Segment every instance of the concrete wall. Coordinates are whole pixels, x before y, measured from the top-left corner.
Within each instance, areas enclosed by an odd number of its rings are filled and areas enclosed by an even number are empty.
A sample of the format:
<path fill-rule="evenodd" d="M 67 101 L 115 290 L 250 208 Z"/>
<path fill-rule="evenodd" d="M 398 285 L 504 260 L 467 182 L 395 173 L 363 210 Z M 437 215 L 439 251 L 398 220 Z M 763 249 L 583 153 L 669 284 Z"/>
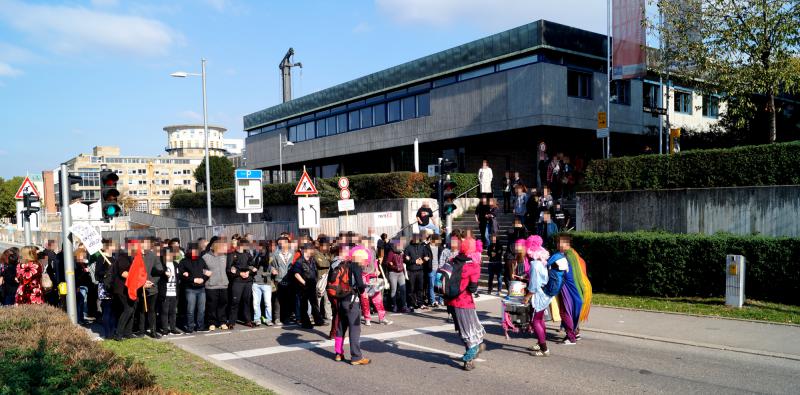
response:
<path fill-rule="evenodd" d="M 726 232 L 743 235 L 758 234 L 770 236 L 783 236 L 800 237 L 800 185 L 786 186 L 743 187 L 644 191 L 598 192 L 578 193 L 577 216 L 577 230 L 606 232 L 613 231 L 660 230 L 679 233 L 695 233 L 712 234 L 718 232 Z"/>

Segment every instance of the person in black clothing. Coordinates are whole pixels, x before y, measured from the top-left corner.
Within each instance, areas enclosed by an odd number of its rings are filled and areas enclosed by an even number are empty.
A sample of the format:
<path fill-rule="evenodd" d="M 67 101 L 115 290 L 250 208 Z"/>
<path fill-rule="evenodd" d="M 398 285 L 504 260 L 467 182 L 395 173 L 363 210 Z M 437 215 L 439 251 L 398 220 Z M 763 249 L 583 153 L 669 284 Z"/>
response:
<path fill-rule="evenodd" d="M 126 279 L 134 257 L 130 254 L 135 254 L 141 247 L 138 240 L 127 240 L 127 250 L 121 253 L 117 259 L 112 262 L 112 273 L 114 274 L 113 289 L 113 296 L 122 310 L 118 319 L 117 332 L 117 339 L 125 339 L 135 337 L 132 333 L 136 301 L 130 299 L 128 295 L 128 290 L 126 284 Z"/>
<path fill-rule="evenodd" d="M 16 279 L 16 274 L 19 257 L 19 249 L 15 247 L 10 248 L 5 250 L 0 258 L 0 294 L 2 294 L 2 305 L 6 306 L 15 304 L 15 296 L 18 286 Z"/>
<path fill-rule="evenodd" d="M 82 245 L 76 250 L 74 255 L 75 281 L 77 289 L 77 317 L 79 325 L 88 325 L 89 311 L 88 312 L 89 300 L 89 289 L 93 286 L 89 265 L 88 253 Z"/>
<path fill-rule="evenodd" d="M 514 191 L 513 181 L 510 177 L 510 172 L 506 170 L 505 175 L 503 182 L 503 190 L 504 212 L 507 214 L 511 212 L 511 196 L 513 189 Z"/>
<path fill-rule="evenodd" d="M 503 286 L 503 260 L 504 250 L 502 245 L 497 242 L 497 236 L 492 234 L 492 243 L 488 250 L 488 258 L 489 262 L 488 267 L 489 271 L 488 288 L 488 293 L 491 294 L 493 289 L 493 279 L 497 277 L 497 296 L 499 296 Z"/>
<path fill-rule="evenodd" d="M 487 198 L 483 197 L 480 202 L 476 207 L 475 212 L 475 219 L 479 226 L 480 235 L 480 239 L 485 246 L 488 246 L 488 242 L 487 235 L 491 232 L 487 228 L 489 224 L 490 218 L 489 216 L 491 208 Z"/>
<path fill-rule="evenodd" d="M 528 237 L 528 233 L 522 223 L 518 218 L 515 218 L 513 225 L 507 232 L 507 241 L 506 250 L 513 250 L 515 242 L 520 239 L 525 239 Z"/>
<path fill-rule="evenodd" d="M 424 264 L 431 259 L 431 253 L 429 247 L 423 243 L 419 234 L 415 234 L 411 242 L 406 248 L 404 252 L 404 258 L 408 280 L 407 288 L 408 306 L 413 309 L 418 309 L 422 308 L 426 299 L 424 284 Z"/>
<path fill-rule="evenodd" d="M 165 271 L 160 259 L 151 249 L 154 244 L 152 240 L 146 239 L 141 244 L 145 270 L 147 277 L 145 284 L 138 292 L 137 304 L 138 318 L 138 330 L 137 335 L 141 337 L 145 335 L 145 327 L 149 325 L 149 336 L 156 339 L 162 338 L 160 334 L 157 330 L 157 324 L 156 320 L 158 293 L 158 284 Z"/>
<path fill-rule="evenodd" d="M 302 327 L 308 329 L 314 328 L 310 319 L 314 318 L 314 325 L 318 326 L 323 325 L 323 320 L 320 314 L 318 303 L 314 303 L 316 296 L 317 272 L 316 263 L 313 257 L 314 251 L 314 246 L 310 242 L 301 246 L 301 255 L 292 265 L 289 270 L 288 274 L 292 279 L 294 288 L 300 299 L 300 322 Z M 311 308 L 312 317 L 308 317 L 309 304 Z"/>
<path fill-rule="evenodd" d="M 252 287 L 253 281 L 250 268 L 252 264 L 253 258 L 248 250 L 248 245 L 246 239 L 240 238 L 236 250 L 228 255 L 228 261 L 227 265 L 231 284 L 230 314 L 228 328 L 233 329 L 239 315 L 239 309 L 241 305 L 245 325 L 251 328 L 255 326 L 252 320 Z"/>
<path fill-rule="evenodd" d="M 334 321 L 337 325 L 334 338 L 335 342 L 335 361 L 344 361 L 344 337 L 349 330 L 349 340 L 352 365 L 366 365 L 370 363 L 370 359 L 363 357 L 360 347 L 361 321 L 360 322 L 361 312 L 359 296 L 365 292 L 366 286 L 363 281 L 362 270 L 360 264 L 369 258 L 369 254 L 364 247 L 359 246 L 350 250 L 347 260 L 341 262 L 340 265 L 346 265 L 349 272 L 349 277 L 352 281 L 352 292 L 344 297 L 336 299 L 334 303 L 337 307 L 337 317 Z"/>
<path fill-rule="evenodd" d="M 102 322 L 104 330 L 104 338 L 109 339 L 116 338 L 117 322 L 119 310 L 113 294 L 114 274 L 112 264 L 116 259 L 113 255 L 113 246 L 110 239 L 102 239 L 103 249 L 99 252 L 104 255 L 108 260 L 101 257 L 96 261 L 94 274 L 95 280 L 98 284 L 98 299 L 100 300 L 102 316 Z"/>
<path fill-rule="evenodd" d="M 571 225 L 570 221 L 571 219 L 566 211 L 562 209 L 561 203 L 560 201 L 556 201 L 552 210 L 551 211 L 551 217 L 558 227 L 559 231 L 564 231 L 568 229 Z"/>
<path fill-rule="evenodd" d="M 58 254 L 54 250 L 57 244 L 54 240 L 48 240 L 43 251 L 48 256 L 48 265 L 45 272 L 49 275 L 54 286 L 48 291 L 46 291 L 44 296 L 46 303 L 52 306 L 58 306 L 59 302 L 58 284 L 64 280 L 58 277 L 59 270 L 57 269 L 62 265 L 58 258 Z"/>
<path fill-rule="evenodd" d="M 423 202 L 421 207 L 417 210 L 416 217 L 417 223 L 421 232 L 426 229 L 432 230 L 435 234 L 440 234 L 440 229 L 435 223 L 433 217 L 433 212 L 431 208 L 429 203 Z"/>
<path fill-rule="evenodd" d="M 184 291 L 186 298 L 186 318 L 185 333 L 191 333 L 196 330 L 201 331 L 205 330 L 204 322 L 205 318 L 205 308 L 206 300 L 205 283 L 211 274 L 204 260 L 200 258 L 201 252 L 199 245 L 196 243 L 190 243 L 186 257 L 180 262 L 179 271 L 181 280 L 184 284 Z"/>
<path fill-rule="evenodd" d="M 519 186 L 523 186 L 525 185 L 522 179 L 521 178 L 520 174 L 517 170 L 514 174 L 514 178 L 512 182 L 512 188 L 516 188 Z"/>

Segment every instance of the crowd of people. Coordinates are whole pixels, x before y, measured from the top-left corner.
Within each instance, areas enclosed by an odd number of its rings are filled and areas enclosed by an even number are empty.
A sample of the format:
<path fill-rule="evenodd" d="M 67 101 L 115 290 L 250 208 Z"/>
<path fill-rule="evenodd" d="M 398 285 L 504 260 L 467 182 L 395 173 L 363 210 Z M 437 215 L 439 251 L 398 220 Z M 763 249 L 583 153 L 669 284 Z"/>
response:
<path fill-rule="evenodd" d="M 315 239 L 283 233 L 276 240 L 254 241 L 251 235 L 198 239 L 183 247 L 179 239 L 129 239 L 121 246 L 104 239 L 102 252 L 90 256 L 80 243 L 74 251 L 78 319 L 81 324 L 102 323 L 103 338 L 117 340 L 146 336 L 158 337 L 185 333 L 232 330 L 239 324 L 246 327 L 299 324 L 303 328 L 330 325 L 329 337 L 335 340 L 336 360 L 344 360 L 344 337 L 349 336 L 351 364 L 369 364 L 359 348 L 361 326 L 392 325 L 386 311 L 408 313 L 446 306 L 465 345 L 464 366 L 468 371 L 474 368 L 474 360 L 483 349 L 484 329 L 477 317 L 475 305 L 482 262 L 483 243 L 469 231 L 452 231 L 445 242 L 431 230 L 424 230 L 407 241 L 401 237 L 390 240 L 386 234 L 373 238 L 344 232 L 335 238 L 322 235 Z M 61 254 L 54 251 L 55 243 L 50 241 L 41 252 L 35 247 L 9 248 L 0 255 L 0 287 L 3 305 L 47 303 L 64 308 L 66 291 Z M 537 291 L 546 286 L 557 287 L 535 276 L 551 269 L 549 261 L 541 268 L 532 265 L 523 253 L 510 255 L 507 280 L 523 280 L 537 285 L 531 288 L 532 304 L 541 304 Z M 493 268 L 499 248 L 494 243 L 488 264 Z M 575 325 L 567 325 L 567 341 L 575 341 Z M 529 236 L 521 230 L 513 240 L 514 246 Z M 141 286 L 132 287 L 131 279 L 141 275 Z M 442 273 L 452 276 L 443 287 Z"/>

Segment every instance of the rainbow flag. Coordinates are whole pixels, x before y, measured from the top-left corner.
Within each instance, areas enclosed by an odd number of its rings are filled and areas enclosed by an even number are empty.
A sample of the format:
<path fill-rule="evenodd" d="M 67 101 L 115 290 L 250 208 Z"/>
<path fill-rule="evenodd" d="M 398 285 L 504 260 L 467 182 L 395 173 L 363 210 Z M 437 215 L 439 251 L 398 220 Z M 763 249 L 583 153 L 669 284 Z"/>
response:
<path fill-rule="evenodd" d="M 573 316 L 575 320 L 575 323 L 587 321 L 591 305 L 592 295 L 592 287 L 587 274 L 586 263 L 574 249 L 569 249 L 565 255 L 570 265 L 570 270 L 566 275 L 571 277 L 574 287 L 569 287 L 569 292 L 574 302 Z"/>

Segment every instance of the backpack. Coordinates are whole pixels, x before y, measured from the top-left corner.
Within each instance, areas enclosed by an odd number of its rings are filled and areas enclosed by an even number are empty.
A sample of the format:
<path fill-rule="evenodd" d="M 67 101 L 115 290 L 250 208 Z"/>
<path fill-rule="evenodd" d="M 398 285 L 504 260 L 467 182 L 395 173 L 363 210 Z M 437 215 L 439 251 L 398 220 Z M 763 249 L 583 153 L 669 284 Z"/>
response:
<path fill-rule="evenodd" d="M 342 262 L 330 271 L 328 275 L 328 281 L 326 287 L 326 291 L 329 297 L 340 299 L 350 296 L 354 294 L 352 274 L 349 263 Z"/>
<path fill-rule="evenodd" d="M 452 300 L 458 297 L 462 293 L 461 291 L 462 271 L 463 265 L 452 265 L 449 263 L 442 263 L 439 268 L 436 276 L 435 291 L 446 300 Z"/>

